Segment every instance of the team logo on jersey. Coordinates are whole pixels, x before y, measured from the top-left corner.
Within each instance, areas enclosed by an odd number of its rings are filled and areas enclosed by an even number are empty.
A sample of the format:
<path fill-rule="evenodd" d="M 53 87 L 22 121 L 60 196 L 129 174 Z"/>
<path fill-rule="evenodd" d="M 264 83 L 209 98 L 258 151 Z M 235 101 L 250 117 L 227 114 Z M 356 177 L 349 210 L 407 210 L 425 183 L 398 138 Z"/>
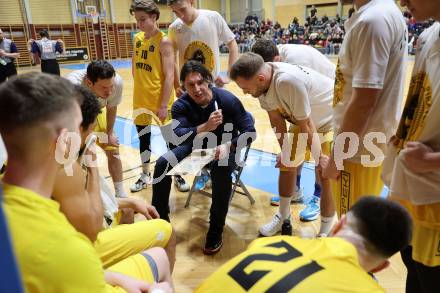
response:
<path fill-rule="evenodd" d="M 334 107 L 342 100 L 343 96 L 343 92 L 345 84 L 345 81 L 342 73 L 340 69 L 340 60 L 338 59 L 336 70 L 335 83 L 334 90 L 333 103 L 333 107 Z"/>
<path fill-rule="evenodd" d="M 201 62 L 208 70 L 212 72 L 214 70 L 215 62 L 214 58 L 214 54 L 211 48 L 206 44 L 201 41 L 192 41 L 188 46 L 185 51 L 184 56 L 184 61 L 186 62 L 190 60 L 195 60 Z"/>
<path fill-rule="evenodd" d="M 341 182 L 340 187 L 340 215 L 343 215 L 347 213 L 350 207 L 350 199 L 351 179 L 351 175 L 349 172 L 345 171 L 341 171 L 340 178 Z"/>
<path fill-rule="evenodd" d="M 405 106 L 396 134 L 397 139 L 393 142 L 399 152 L 402 149 L 407 141 L 414 141 L 418 139 L 425 126 L 426 117 L 432 105 L 432 90 L 428 75 L 424 72 L 420 72 L 412 77 Z"/>
<path fill-rule="evenodd" d="M 141 41 L 137 41 L 136 44 L 136 48 L 140 48 L 142 46 L 142 42 Z"/>
<path fill-rule="evenodd" d="M 155 48 L 154 44 L 153 46 L 152 44 L 149 48 L 149 52 L 154 52 Z"/>

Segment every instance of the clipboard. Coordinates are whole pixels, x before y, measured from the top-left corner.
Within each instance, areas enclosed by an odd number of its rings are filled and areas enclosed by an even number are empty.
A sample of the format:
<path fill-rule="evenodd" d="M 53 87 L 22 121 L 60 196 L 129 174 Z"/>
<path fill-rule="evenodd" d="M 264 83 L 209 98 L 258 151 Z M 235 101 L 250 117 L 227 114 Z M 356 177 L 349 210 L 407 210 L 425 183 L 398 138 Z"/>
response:
<path fill-rule="evenodd" d="M 214 160 L 215 156 L 215 148 L 211 149 L 196 149 L 189 155 L 175 166 L 166 174 L 171 176 L 176 175 L 187 175 L 200 176 L 202 168 Z"/>

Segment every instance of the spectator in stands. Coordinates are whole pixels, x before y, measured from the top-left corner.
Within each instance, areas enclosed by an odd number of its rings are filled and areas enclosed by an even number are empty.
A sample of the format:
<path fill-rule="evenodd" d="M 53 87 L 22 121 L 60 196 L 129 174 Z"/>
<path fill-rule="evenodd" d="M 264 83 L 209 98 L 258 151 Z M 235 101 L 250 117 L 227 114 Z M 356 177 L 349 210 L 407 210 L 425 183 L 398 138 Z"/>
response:
<path fill-rule="evenodd" d="M 0 28 L 0 83 L 5 81 L 12 76 L 18 74 L 15 65 L 15 59 L 19 58 L 20 54 L 18 51 L 15 43 L 9 39 L 5 37 L 3 32 Z"/>
<path fill-rule="evenodd" d="M 335 19 L 336 23 L 340 24 L 341 23 L 341 19 L 339 15 L 340 14 L 336 14 L 336 15 Z"/>
<path fill-rule="evenodd" d="M 317 10 L 313 4 L 310 11 L 310 17 L 315 17 L 317 12 Z"/>
<path fill-rule="evenodd" d="M 56 53 L 63 53 L 65 50 L 64 42 L 60 39 L 54 41 L 49 38 L 49 34 L 47 29 L 42 29 L 39 33 L 41 40 L 36 40 L 30 39 L 28 42 L 30 49 L 29 51 L 35 56 L 41 60 L 41 71 L 47 73 L 58 75 L 60 75 L 60 68 L 58 62 L 56 58 Z"/>
<path fill-rule="evenodd" d="M 349 10 L 348 13 L 348 18 L 352 18 L 351 17 L 355 11 L 355 9 L 353 5 Z"/>

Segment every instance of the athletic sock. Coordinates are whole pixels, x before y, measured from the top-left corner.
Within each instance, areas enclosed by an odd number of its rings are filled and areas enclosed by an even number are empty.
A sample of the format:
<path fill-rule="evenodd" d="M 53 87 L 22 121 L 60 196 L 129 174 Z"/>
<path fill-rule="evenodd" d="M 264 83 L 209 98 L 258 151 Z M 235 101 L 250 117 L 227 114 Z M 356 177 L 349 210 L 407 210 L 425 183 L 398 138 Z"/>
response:
<path fill-rule="evenodd" d="M 299 190 L 300 189 L 301 175 L 302 174 L 298 174 L 296 177 L 296 185 L 297 189 L 295 190 Z"/>
<path fill-rule="evenodd" d="M 328 235 L 331 231 L 332 228 L 334 224 L 334 219 L 335 215 L 334 215 L 330 217 L 325 217 L 321 216 L 321 221 L 320 230 L 318 234 L 323 234 Z"/>
<path fill-rule="evenodd" d="M 116 197 L 127 197 L 127 195 L 124 190 L 123 185 L 123 183 L 121 182 L 114 182 L 115 194 Z"/>
<path fill-rule="evenodd" d="M 315 190 L 314 188 L 314 193 L 313 195 L 319 198 L 320 198 L 321 194 L 321 186 L 318 184 L 316 182 L 314 186 Z"/>
<path fill-rule="evenodd" d="M 150 163 L 149 162 L 147 163 L 143 163 L 142 166 L 142 170 L 143 174 L 147 174 L 148 176 L 149 172 L 149 167 Z"/>
<path fill-rule="evenodd" d="M 286 219 L 290 217 L 290 205 L 292 197 L 280 197 L 279 214 L 280 212 L 281 218 L 282 220 Z"/>

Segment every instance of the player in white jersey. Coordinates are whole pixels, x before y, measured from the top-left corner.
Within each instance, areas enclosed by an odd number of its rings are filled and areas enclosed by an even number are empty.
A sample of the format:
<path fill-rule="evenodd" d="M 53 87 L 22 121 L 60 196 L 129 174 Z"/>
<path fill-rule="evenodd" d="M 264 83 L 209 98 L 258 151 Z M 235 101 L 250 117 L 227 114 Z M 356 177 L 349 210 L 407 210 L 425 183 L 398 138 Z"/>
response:
<path fill-rule="evenodd" d="M 383 186 L 380 176 L 386 143 L 396 130 L 401 112 L 405 63 L 405 57 L 407 53 L 407 28 L 401 12 L 393 0 L 371 0 L 367 1 L 355 0 L 354 4 L 357 10 L 345 24 L 346 34 L 339 53 L 333 102 L 335 142 L 330 160 L 322 160 L 324 176 L 333 179 L 332 188 L 338 214 L 345 214 L 354 203 L 362 196 L 366 194 L 380 196 Z M 348 138 L 348 144 L 344 138 Z"/>
<path fill-rule="evenodd" d="M 333 80 L 309 68 L 280 62 L 265 62 L 260 55 L 253 53 L 246 53 L 239 58 L 236 63 L 232 66 L 230 76 L 243 91 L 259 99 L 260 106 L 268 112 L 271 125 L 277 137 L 281 152 L 277 157 L 276 167 L 280 169 L 279 182 L 278 181 L 280 200 L 279 210 L 270 222 L 260 228 L 260 233 L 265 236 L 271 236 L 279 232 L 284 221 L 290 218 L 290 203 L 295 192 L 297 168 L 305 160 L 309 160 L 307 149 L 312 154 L 315 162 L 319 162 L 319 158 L 324 154 L 329 154 L 332 135 L 332 112 L 331 105 L 333 90 Z M 322 180 L 323 192 L 323 201 L 322 206 L 328 207 L 333 214 L 328 215 L 330 219 L 334 214 L 330 189 L 329 180 Z M 290 142 L 287 138 L 289 132 L 294 134 Z M 292 125 L 288 132 L 287 121 Z M 320 231 L 326 235 L 329 231 Z"/>
<path fill-rule="evenodd" d="M 122 165 L 119 156 L 119 141 L 114 131 L 114 127 L 117 111 L 117 107 L 122 100 L 123 80 L 115 71 L 112 65 L 108 62 L 104 60 L 98 60 L 90 63 L 86 70 L 77 70 L 65 77 L 74 84 L 82 84 L 91 89 L 94 94 L 98 96 L 99 101 L 102 112 L 98 115 L 97 122 L 96 132 L 107 134 L 107 141 L 100 144 L 106 154 L 108 161 L 108 168 L 114 184 L 116 197 L 125 197 L 127 196 L 123 188 L 123 184 Z"/>
<path fill-rule="evenodd" d="M 384 181 L 390 189 L 390 197 L 402 203 L 408 210 L 413 218 L 414 226 L 412 240 L 409 246 L 401 251 L 402 258 L 407 268 L 406 292 L 438 292 L 438 277 L 440 273 L 440 130 L 440 78 L 440 1 L 420 1 L 406 0 L 401 2 L 402 6 L 406 6 L 418 22 L 433 18 L 437 21 L 422 33 L 418 40 L 414 67 L 405 106 L 398 129 L 391 141 L 388 148 L 383 170 L 383 177 Z"/>
<path fill-rule="evenodd" d="M 176 67 L 175 89 L 178 96 L 180 96 L 182 92 L 180 88 L 178 72 L 180 72 L 180 68 L 189 60 L 196 60 L 200 62 L 212 72 L 216 86 L 220 87 L 229 82 L 228 77 L 220 75 L 220 55 L 219 48 L 222 43 L 228 47 L 229 51 L 228 71 L 238 57 L 238 48 L 234 35 L 221 15 L 215 11 L 200 9 L 196 9 L 193 5 L 194 0 L 167 0 L 168 5 L 178 18 L 169 26 L 169 37 L 173 43 L 175 50 L 179 57 L 179 67 Z"/>
<path fill-rule="evenodd" d="M 252 48 L 252 52 L 259 54 L 263 58 L 265 62 L 282 62 L 304 66 L 314 70 L 328 77 L 334 81 L 336 67 L 329 59 L 314 48 L 310 46 L 289 44 L 276 46 L 271 40 L 259 39 Z M 299 214 L 301 221 L 311 221 L 317 219 L 320 213 L 320 208 L 321 186 L 319 183 L 319 177 L 316 169 L 315 182 L 315 187 L 312 199 L 308 202 L 306 207 Z M 300 185 L 302 166 L 298 166 L 296 182 L 296 194 L 291 202 L 301 202 L 303 198 L 302 191 Z M 333 222 L 333 212 L 327 216 L 324 210 L 324 215 L 321 214 L 321 227 L 326 226 L 330 228 Z M 280 199 L 277 195 L 271 198 L 271 205 L 279 205 Z M 331 229 L 321 229 L 321 231 L 328 231 Z"/>

